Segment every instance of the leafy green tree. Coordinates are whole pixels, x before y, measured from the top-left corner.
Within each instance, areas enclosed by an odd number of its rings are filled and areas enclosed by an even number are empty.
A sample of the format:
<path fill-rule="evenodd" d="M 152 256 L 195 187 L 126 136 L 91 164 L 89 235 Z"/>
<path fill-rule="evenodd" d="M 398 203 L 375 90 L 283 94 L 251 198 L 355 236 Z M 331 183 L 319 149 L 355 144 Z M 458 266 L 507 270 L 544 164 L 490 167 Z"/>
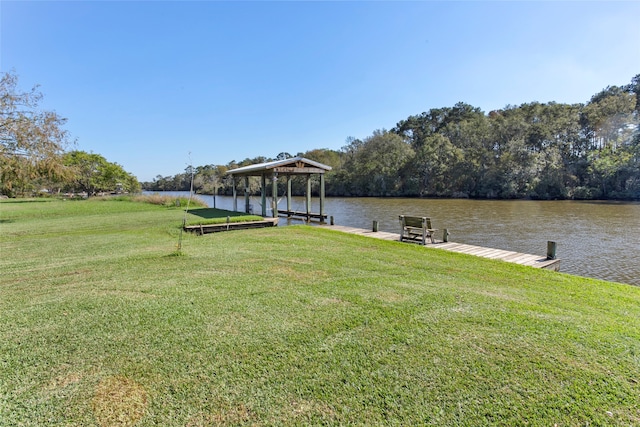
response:
<path fill-rule="evenodd" d="M 408 162 L 412 160 L 415 154 L 413 149 L 399 135 L 383 130 L 375 130 L 373 135 L 361 141 L 352 139 L 351 144 L 346 147 L 347 156 L 344 167 L 346 173 L 345 178 L 349 179 L 352 195 L 379 196 L 400 195 L 404 193 L 403 184 L 404 178 L 400 173 Z"/>
<path fill-rule="evenodd" d="M 611 146 L 615 150 L 621 145 L 630 142 L 632 135 L 635 130 L 636 119 L 634 115 L 636 104 L 636 96 L 614 85 L 593 96 L 590 102 L 583 110 L 583 124 L 592 149 L 600 149 Z"/>
<path fill-rule="evenodd" d="M 334 169 L 339 169 L 343 161 L 341 152 L 334 150 L 324 148 L 322 149 L 315 149 L 302 153 L 302 157 L 330 166 Z"/>
<path fill-rule="evenodd" d="M 124 170 L 121 166 L 116 163 L 110 163 L 102 155 L 75 150 L 64 154 L 64 162 L 66 166 L 70 167 L 73 172 L 73 178 L 68 186 L 70 190 L 78 192 L 83 192 L 90 196 L 100 193 L 121 191 L 130 192 L 136 192 L 140 190 L 140 185 L 135 177 Z"/>
<path fill-rule="evenodd" d="M 636 100 L 635 108 L 636 112 L 636 115 L 640 115 L 640 74 L 633 77 L 630 84 L 625 87 L 625 90 L 629 93 L 635 96 Z"/>
<path fill-rule="evenodd" d="M 544 104 L 535 102 L 518 106 L 509 106 L 502 110 L 490 112 L 489 116 L 494 142 L 495 165 L 490 172 L 489 185 L 498 197 L 564 198 L 569 196 L 568 186 L 576 184 L 581 163 L 581 156 L 585 156 L 585 146 L 582 142 L 580 120 L 581 104 L 572 105 L 552 103 Z"/>
<path fill-rule="evenodd" d="M 455 195 L 478 196 L 482 191 L 484 177 L 491 166 L 493 160 L 490 151 L 492 146 L 487 119 L 480 109 L 465 103 L 457 103 L 452 107 L 433 109 L 399 122 L 392 131 L 401 136 L 416 152 L 415 164 L 411 165 L 412 175 L 408 182 L 417 183 L 419 195 Z M 439 158 L 445 163 L 437 163 Z"/>
<path fill-rule="evenodd" d="M 199 166 L 195 168 L 194 185 L 194 192 L 202 194 L 218 194 L 218 189 L 222 187 L 225 174 L 228 169 L 224 166 L 216 165 L 207 165 L 203 166 Z"/>
<path fill-rule="evenodd" d="M 275 160 L 285 160 L 294 157 L 290 153 L 286 152 L 281 152 L 276 156 Z"/>
<path fill-rule="evenodd" d="M 38 106 L 43 97 L 36 86 L 31 91 L 23 92 L 18 89 L 18 76 L 13 73 L 5 73 L 0 79 L 0 192 L 12 196 L 18 193 L 24 193 L 34 190 L 45 181 L 60 181 L 68 177 L 61 156 L 64 149 L 70 144 L 68 132 L 61 127 L 67 122 L 55 112 L 38 110 Z"/>
<path fill-rule="evenodd" d="M 631 84 L 626 87 L 611 86 L 593 96 L 588 105 L 583 109 L 583 123 L 586 137 L 590 149 L 587 156 L 589 179 L 588 185 L 595 196 L 605 198 L 626 198 L 638 196 L 638 172 L 640 163 L 636 141 L 638 140 L 638 110 L 636 106 L 639 76 L 634 77 Z"/>
<path fill-rule="evenodd" d="M 400 135 L 416 150 L 422 147 L 430 136 L 441 132 L 443 127 L 448 123 L 448 115 L 451 109 L 449 108 L 440 108 L 438 109 L 432 109 L 427 112 L 424 112 L 418 115 L 410 116 L 406 119 L 399 122 L 391 131 Z"/>
<path fill-rule="evenodd" d="M 433 134 L 423 140 L 421 146 L 417 149 L 411 169 L 411 173 L 418 181 L 418 191 L 420 196 L 451 196 L 452 192 L 451 179 L 453 179 L 452 174 L 455 165 L 459 164 L 463 158 L 463 152 L 452 144 L 448 137 L 438 134 Z"/>
<path fill-rule="evenodd" d="M 445 128 L 445 133 L 455 147 L 462 151 L 461 161 L 451 164 L 450 181 L 455 195 L 460 195 L 474 197 L 487 197 L 486 179 L 489 171 L 493 168 L 495 159 L 491 150 L 494 144 L 486 116 L 478 109 L 465 104 L 457 104 L 457 108 L 453 109 L 454 114 Z"/>

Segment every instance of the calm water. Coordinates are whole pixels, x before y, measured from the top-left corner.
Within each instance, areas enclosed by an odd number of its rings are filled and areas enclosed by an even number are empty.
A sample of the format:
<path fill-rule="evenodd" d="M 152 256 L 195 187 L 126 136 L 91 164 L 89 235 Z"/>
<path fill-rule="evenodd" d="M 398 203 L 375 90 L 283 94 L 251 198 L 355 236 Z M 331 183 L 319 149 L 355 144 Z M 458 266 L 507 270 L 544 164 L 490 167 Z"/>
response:
<path fill-rule="evenodd" d="M 640 203 L 553 201 L 502 201 L 450 199 L 357 198 L 327 198 L 325 211 L 328 215 L 333 216 L 336 224 L 370 229 L 374 220 L 379 221 L 379 230 L 395 232 L 399 230 L 398 214 L 432 217 L 434 228 L 449 230 L 451 241 L 534 254 L 545 255 L 547 241 L 557 241 L 557 255 L 561 260 L 561 272 L 632 284 L 640 287 Z M 231 210 L 233 205 L 231 197 L 216 196 L 216 207 Z M 292 207 L 296 210 L 305 210 L 303 198 L 294 198 Z M 256 213 L 261 213 L 260 198 L 252 197 L 251 202 Z M 312 212 L 318 212 L 318 199 L 313 198 Z M 213 196 L 201 196 L 209 205 L 213 206 Z M 286 200 L 282 198 L 279 205 L 281 209 L 286 208 Z M 238 204 L 241 210 L 245 200 L 239 196 Z M 287 220 L 281 217 L 280 224 L 287 224 Z"/>

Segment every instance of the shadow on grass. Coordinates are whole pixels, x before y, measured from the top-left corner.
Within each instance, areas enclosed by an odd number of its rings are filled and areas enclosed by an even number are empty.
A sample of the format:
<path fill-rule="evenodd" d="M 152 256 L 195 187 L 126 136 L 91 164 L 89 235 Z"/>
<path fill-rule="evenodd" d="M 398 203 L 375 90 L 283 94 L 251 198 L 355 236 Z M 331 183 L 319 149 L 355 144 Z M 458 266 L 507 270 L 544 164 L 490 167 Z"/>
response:
<path fill-rule="evenodd" d="M 181 250 L 177 250 L 177 249 L 171 253 L 167 255 L 164 255 L 163 258 L 168 258 L 181 257 L 185 257 L 186 255 Z"/>
<path fill-rule="evenodd" d="M 213 208 L 200 208 L 198 209 L 193 209 L 188 211 L 188 213 L 202 218 L 209 219 L 215 219 L 219 218 L 234 217 L 245 216 L 248 214 Z"/>
<path fill-rule="evenodd" d="M 10 204 L 25 203 L 33 203 L 52 202 L 56 200 L 57 199 L 51 198 L 40 198 L 32 199 L 34 198 L 30 198 L 28 199 L 0 199 L 1 204 L 2 203 Z"/>

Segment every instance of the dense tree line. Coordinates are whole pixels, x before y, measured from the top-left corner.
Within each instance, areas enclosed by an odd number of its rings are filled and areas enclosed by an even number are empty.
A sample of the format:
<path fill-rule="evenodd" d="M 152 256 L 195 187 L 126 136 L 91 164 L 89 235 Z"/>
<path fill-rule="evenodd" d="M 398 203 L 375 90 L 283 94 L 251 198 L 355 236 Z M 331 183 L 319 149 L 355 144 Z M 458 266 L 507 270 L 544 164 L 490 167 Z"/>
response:
<path fill-rule="evenodd" d="M 26 93 L 18 89 L 18 76 L 14 73 L 4 73 L 0 79 L 0 195 L 9 196 L 30 196 L 45 190 L 51 193 L 69 192 L 90 195 L 108 192 L 140 192 L 140 185 L 135 177 L 126 172 L 119 164 L 108 162 L 102 155 L 75 150 L 66 151 L 74 145 L 64 127 L 66 120 L 53 111 L 45 111 L 38 108 L 42 97 L 37 86 Z"/>
<path fill-rule="evenodd" d="M 348 138 L 342 150 L 317 149 L 297 154 L 334 167 L 326 177 L 326 194 L 332 196 L 377 196 L 572 199 L 640 199 L 640 73 L 628 85 L 607 87 L 584 104 L 528 103 L 485 113 L 479 108 L 461 102 L 451 107 L 437 108 L 403 119 L 392 130 L 377 130 L 364 139 Z M 73 145 L 63 127 L 66 121 L 55 113 L 37 109 L 42 96 L 36 87 L 27 92 L 18 91 L 16 74 L 6 72 L 0 80 L 0 193 L 11 196 L 32 194 L 40 190 L 81 192 L 89 195 L 104 192 L 140 190 L 140 186 L 135 177 L 97 154 L 66 150 Z M 175 176 L 159 177 L 142 185 L 147 190 L 189 190 L 192 185 L 197 193 L 232 194 L 231 182 L 225 171 L 250 164 L 291 157 L 290 153 L 280 153 L 274 158 L 258 157 L 228 164 L 190 167 Z M 302 194 L 305 187 L 303 178 L 296 178 L 293 185 L 294 194 Z M 259 185 L 257 179 L 251 181 L 251 189 L 257 193 Z"/>
<path fill-rule="evenodd" d="M 565 199 L 640 199 L 640 73 L 628 85 L 608 87 L 593 96 L 586 104 L 528 103 L 485 113 L 481 109 L 460 102 L 452 107 L 438 108 L 400 120 L 392 130 L 377 130 L 365 139 L 348 138 L 342 150 L 319 149 L 297 154 L 334 167 L 326 176 L 326 193 L 332 196 L 383 196 Z M 150 190 L 189 190 L 193 174 L 196 193 L 231 194 L 231 183 L 224 173 L 229 169 L 292 156 L 286 152 L 273 158 L 259 157 L 221 165 L 200 166 L 170 177 L 159 176 L 151 182 L 143 183 L 143 188 Z M 304 190 L 303 181 L 294 182 L 294 192 L 301 195 Z M 253 191 L 259 191 L 257 179 L 251 183 Z"/>

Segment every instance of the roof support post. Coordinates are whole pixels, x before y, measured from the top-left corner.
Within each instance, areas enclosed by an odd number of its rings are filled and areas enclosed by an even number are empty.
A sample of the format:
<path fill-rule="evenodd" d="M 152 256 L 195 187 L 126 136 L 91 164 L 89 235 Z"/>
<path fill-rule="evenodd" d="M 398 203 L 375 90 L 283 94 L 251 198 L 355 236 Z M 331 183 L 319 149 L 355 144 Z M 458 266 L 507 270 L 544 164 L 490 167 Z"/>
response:
<path fill-rule="evenodd" d="M 245 204 L 245 213 L 250 213 L 250 201 L 249 196 L 250 198 L 249 183 L 249 177 L 245 175 L 245 186 L 244 190 Z"/>
<path fill-rule="evenodd" d="M 233 211 L 236 212 L 238 211 L 237 204 L 237 192 L 235 176 L 232 175 L 232 182 L 233 202 Z"/>
<path fill-rule="evenodd" d="M 266 195 L 266 177 L 264 173 L 261 176 L 261 200 L 262 212 L 262 216 L 265 217 L 267 216 Z"/>
<path fill-rule="evenodd" d="M 306 213 L 307 221 L 311 220 L 310 219 L 311 209 L 311 175 L 307 173 L 306 178 Z"/>
<path fill-rule="evenodd" d="M 277 184 L 278 180 L 277 173 L 274 173 L 272 177 L 272 215 L 273 219 L 278 217 L 278 206 L 277 208 L 278 201 L 277 197 L 278 193 L 278 189 Z"/>
<path fill-rule="evenodd" d="M 291 202 L 292 184 L 291 175 L 287 175 L 286 177 L 287 183 L 287 211 L 291 213 Z"/>
<path fill-rule="evenodd" d="M 325 207 L 325 179 L 324 174 L 320 174 L 320 206 L 319 204 L 320 210 L 320 221 L 324 223 Z"/>

